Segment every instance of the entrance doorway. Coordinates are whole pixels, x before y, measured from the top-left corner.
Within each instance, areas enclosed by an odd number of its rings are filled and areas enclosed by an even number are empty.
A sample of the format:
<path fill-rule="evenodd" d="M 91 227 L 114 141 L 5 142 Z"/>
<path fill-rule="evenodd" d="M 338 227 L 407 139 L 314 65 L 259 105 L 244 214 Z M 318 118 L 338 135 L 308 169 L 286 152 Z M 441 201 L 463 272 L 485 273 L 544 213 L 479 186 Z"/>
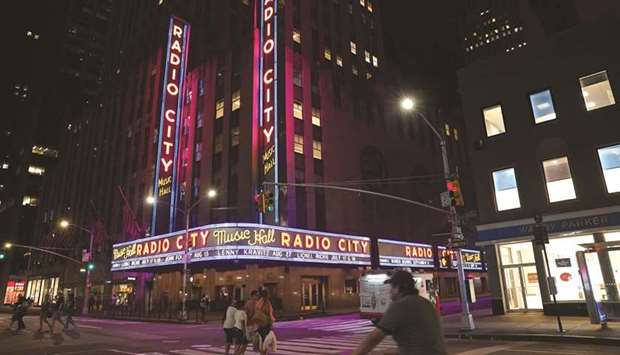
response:
<path fill-rule="evenodd" d="M 522 266 L 504 267 L 504 274 L 506 298 L 509 310 L 519 310 L 542 309 L 542 302 L 538 279 L 538 274 L 535 265 L 520 265 Z"/>
<path fill-rule="evenodd" d="M 301 283 L 301 294 L 302 298 L 301 309 L 303 311 L 311 311 L 320 309 L 323 310 L 325 309 L 325 293 L 326 283 L 324 278 L 302 278 Z"/>

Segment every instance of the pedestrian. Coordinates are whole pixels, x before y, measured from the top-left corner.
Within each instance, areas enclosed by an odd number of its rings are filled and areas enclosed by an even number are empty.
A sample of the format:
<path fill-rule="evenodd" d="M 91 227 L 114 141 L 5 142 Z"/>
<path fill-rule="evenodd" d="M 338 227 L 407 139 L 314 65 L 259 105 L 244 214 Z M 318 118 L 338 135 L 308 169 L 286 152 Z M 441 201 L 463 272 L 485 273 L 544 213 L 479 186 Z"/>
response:
<path fill-rule="evenodd" d="M 52 325 L 50 323 L 48 319 L 49 318 L 51 318 L 52 312 L 52 303 L 49 294 L 46 294 L 41 305 L 39 317 L 40 322 L 40 326 L 38 330 L 38 332 L 43 332 L 43 323 L 45 322 L 48 326 L 50 330 L 50 333 L 53 333 Z"/>
<path fill-rule="evenodd" d="M 9 329 L 12 329 L 14 323 L 18 322 L 18 326 L 17 330 L 21 330 L 26 328 L 24 323 L 23 318 L 27 311 L 29 305 L 27 299 L 23 295 L 19 294 L 16 301 L 13 305 L 13 312 L 10 325 L 9 324 Z"/>
<path fill-rule="evenodd" d="M 69 291 L 67 299 L 65 305 L 64 309 L 65 321 L 64 326 L 64 330 L 68 330 L 70 322 L 73 325 L 74 329 L 77 329 L 77 326 L 73 320 L 72 316 L 75 310 L 76 304 L 76 300 L 74 295 L 72 291 Z"/>
<path fill-rule="evenodd" d="M 205 320 L 205 316 L 209 306 L 210 300 L 207 294 L 203 294 L 200 300 L 201 316 L 201 321 L 204 322 Z"/>
<path fill-rule="evenodd" d="M 259 294 L 257 290 L 252 290 L 254 291 L 251 291 L 249 300 L 245 303 L 245 310 L 249 319 L 252 319 L 256 305 L 257 302 L 259 298 Z"/>
<path fill-rule="evenodd" d="M 64 296 L 62 292 L 58 292 L 57 296 L 56 296 L 53 304 L 52 305 L 52 334 L 54 329 L 56 321 L 57 321 L 62 324 L 64 324 L 61 317 L 64 311 L 64 302 L 65 304 Z"/>
<path fill-rule="evenodd" d="M 260 297 L 256 303 L 251 322 L 257 328 L 257 332 L 255 344 L 261 355 L 265 355 L 270 351 L 275 351 L 276 347 L 276 339 L 275 334 L 272 329 L 273 324 L 275 321 L 275 317 L 273 313 L 273 307 L 271 303 L 268 291 L 264 289 L 260 291 Z"/>
<path fill-rule="evenodd" d="M 230 348 L 233 343 L 234 339 L 234 330 L 233 330 L 235 323 L 235 314 L 237 310 L 234 303 L 231 303 L 227 308 L 224 316 L 223 327 L 226 339 L 225 354 L 228 355 L 230 354 Z"/>
<path fill-rule="evenodd" d="M 392 302 L 374 330 L 369 334 L 351 355 L 358 355 L 367 354 L 375 348 L 387 335 L 391 335 L 398 345 L 400 354 L 414 355 L 418 354 L 431 355 L 447 355 L 440 326 L 439 318 L 432 303 L 419 295 L 412 274 L 399 269 L 384 283 L 390 285 L 390 294 Z"/>
<path fill-rule="evenodd" d="M 97 312 L 102 311 L 101 304 L 101 294 L 100 296 L 97 292 L 95 295 L 95 309 Z"/>
<path fill-rule="evenodd" d="M 89 313 L 93 312 L 95 305 L 95 296 L 92 294 L 91 294 L 88 299 L 88 311 Z"/>
<path fill-rule="evenodd" d="M 247 347 L 248 341 L 247 318 L 247 314 L 244 308 L 245 302 L 241 300 L 237 302 L 236 307 L 237 310 L 234 317 L 235 321 L 233 330 L 234 334 L 235 351 L 234 354 L 237 355 L 243 355 L 245 352 Z"/>

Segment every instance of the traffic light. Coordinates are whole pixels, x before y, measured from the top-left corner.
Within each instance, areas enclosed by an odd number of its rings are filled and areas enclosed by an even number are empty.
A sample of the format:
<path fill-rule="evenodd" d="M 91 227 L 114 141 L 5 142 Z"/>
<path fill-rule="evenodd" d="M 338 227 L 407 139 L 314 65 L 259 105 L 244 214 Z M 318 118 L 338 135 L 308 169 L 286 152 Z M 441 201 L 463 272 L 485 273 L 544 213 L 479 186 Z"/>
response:
<path fill-rule="evenodd" d="M 4 260 L 5 258 L 6 260 L 6 254 L 5 250 L 0 250 L 0 261 Z"/>
<path fill-rule="evenodd" d="M 272 212 L 274 209 L 274 193 L 270 191 L 264 194 L 265 205 L 267 211 Z"/>
<path fill-rule="evenodd" d="M 450 252 L 446 251 L 442 254 L 442 255 L 440 259 L 439 258 L 440 267 L 445 268 L 453 267 L 452 266 L 452 255 Z"/>
<path fill-rule="evenodd" d="M 460 182 L 456 179 L 452 180 L 447 181 L 447 189 L 449 193 L 450 197 L 450 201 L 452 206 L 464 206 L 464 201 L 460 185 Z"/>
<path fill-rule="evenodd" d="M 254 199 L 256 211 L 260 213 L 263 213 L 262 203 L 263 199 L 263 193 L 261 192 L 255 194 Z"/>
<path fill-rule="evenodd" d="M 88 262 L 86 266 L 87 266 L 87 270 L 91 271 L 94 270 L 95 266 L 96 265 L 92 262 Z"/>

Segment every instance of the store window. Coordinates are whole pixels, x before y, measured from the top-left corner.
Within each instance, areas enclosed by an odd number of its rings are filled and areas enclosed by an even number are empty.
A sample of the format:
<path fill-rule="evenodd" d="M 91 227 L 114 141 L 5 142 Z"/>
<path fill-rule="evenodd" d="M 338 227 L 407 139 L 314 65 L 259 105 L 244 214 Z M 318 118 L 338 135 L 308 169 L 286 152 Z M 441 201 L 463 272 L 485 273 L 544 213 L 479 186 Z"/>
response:
<path fill-rule="evenodd" d="M 586 249 L 580 246 L 581 244 L 594 242 L 592 235 L 574 237 L 551 239 L 547 247 L 548 257 L 549 261 L 550 275 L 555 278 L 556 287 L 558 292 L 556 296 L 557 300 L 562 301 L 585 300 L 583 289 L 576 258 L 576 253 Z"/>
<path fill-rule="evenodd" d="M 550 202 L 555 202 L 569 200 L 576 198 L 574 186 L 568 161 L 567 157 L 562 157 L 560 158 L 543 161 L 543 167 L 546 183 L 548 197 Z"/>
<path fill-rule="evenodd" d="M 506 132 L 503 117 L 501 105 L 495 105 L 497 106 L 488 107 L 483 109 L 483 114 L 484 118 L 487 137 L 489 137 L 505 133 Z"/>
<path fill-rule="evenodd" d="M 550 90 L 546 90 L 530 95 L 530 100 L 535 122 L 537 124 L 556 119 L 557 118 Z"/>
<path fill-rule="evenodd" d="M 588 112 L 594 110 L 615 104 L 615 100 L 609 80 L 606 71 L 602 71 L 597 73 L 586 76 L 579 79 L 585 104 Z"/>
<path fill-rule="evenodd" d="M 534 254 L 532 244 L 529 240 L 528 242 L 523 242 L 501 245 L 499 246 L 500 252 L 501 262 L 504 266 L 508 265 L 525 264 L 535 263 Z"/>
<path fill-rule="evenodd" d="M 498 211 L 502 211 L 519 208 L 521 208 L 518 188 L 516 179 L 515 170 L 514 168 L 509 168 L 507 169 L 499 170 L 492 173 L 494 185 L 496 206 Z"/>
<path fill-rule="evenodd" d="M 620 144 L 613 146 L 598 149 L 598 153 L 608 193 L 613 193 L 620 192 Z"/>
<path fill-rule="evenodd" d="M 293 116 L 298 119 L 303 119 L 303 104 L 299 101 L 294 101 L 293 106 Z"/>
<path fill-rule="evenodd" d="M 344 288 L 344 292 L 346 295 L 350 295 L 357 294 L 358 292 L 358 283 L 357 279 L 346 279 L 345 281 Z"/>
<path fill-rule="evenodd" d="M 620 232 L 612 232 L 610 233 L 605 233 L 605 241 L 607 242 L 616 241 L 620 241 Z"/>
<path fill-rule="evenodd" d="M 299 154 L 303 154 L 304 153 L 303 148 L 303 143 L 304 139 L 303 136 L 299 135 L 295 134 L 297 135 L 294 135 L 294 152 Z"/>

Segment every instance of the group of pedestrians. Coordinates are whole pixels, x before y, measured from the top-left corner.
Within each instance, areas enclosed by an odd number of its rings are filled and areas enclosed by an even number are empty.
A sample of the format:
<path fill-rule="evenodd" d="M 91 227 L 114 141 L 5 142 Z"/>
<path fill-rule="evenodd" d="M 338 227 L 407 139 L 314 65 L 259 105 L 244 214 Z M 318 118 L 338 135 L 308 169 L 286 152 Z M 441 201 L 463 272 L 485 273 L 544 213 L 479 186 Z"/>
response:
<path fill-rule="evenodd" d="M 234 355 L 243 355 L 247 348 L 248 344 L 253 344 L 254 350 L 263 355 L 276 351 L 276 338 L 272 328 L 275 318 L 272 305 L 270 301 L 268 292 L 264 290 L 259 291 L 253 290 L 250 295 L 250 299 L 246 302 L 242 300 L 238 300 L 231 302 L 226 311 L 223 322 L 223 326 L 226 339 L 225 353 L 229 355 L 234 344 Z"/>
<path fill-rule="evenodd" d="M 52 301 L 50 294 L 45 295 L 42 302 L 39 315 L 39 327 L 38 332 L 43 332 L 43 323 L 47 324 L 51 334 L 54 334 L 54 330 L 56 322 L 60 323 L 64 330 L 68 330 L 70 324 L 74 329 L 78 328 L 73 319 L 73 315 L 75 311 L 76 303 L 74 294 L 70 291 L 66 299 L 60 291 Z M 26 328 L 23 318 L 32 302 L 20 294 L 17 301 L 13 306 L 13 317 L 8 329 L 13 329 L 14 323 L 18 323 L 18 331 Z"/>

